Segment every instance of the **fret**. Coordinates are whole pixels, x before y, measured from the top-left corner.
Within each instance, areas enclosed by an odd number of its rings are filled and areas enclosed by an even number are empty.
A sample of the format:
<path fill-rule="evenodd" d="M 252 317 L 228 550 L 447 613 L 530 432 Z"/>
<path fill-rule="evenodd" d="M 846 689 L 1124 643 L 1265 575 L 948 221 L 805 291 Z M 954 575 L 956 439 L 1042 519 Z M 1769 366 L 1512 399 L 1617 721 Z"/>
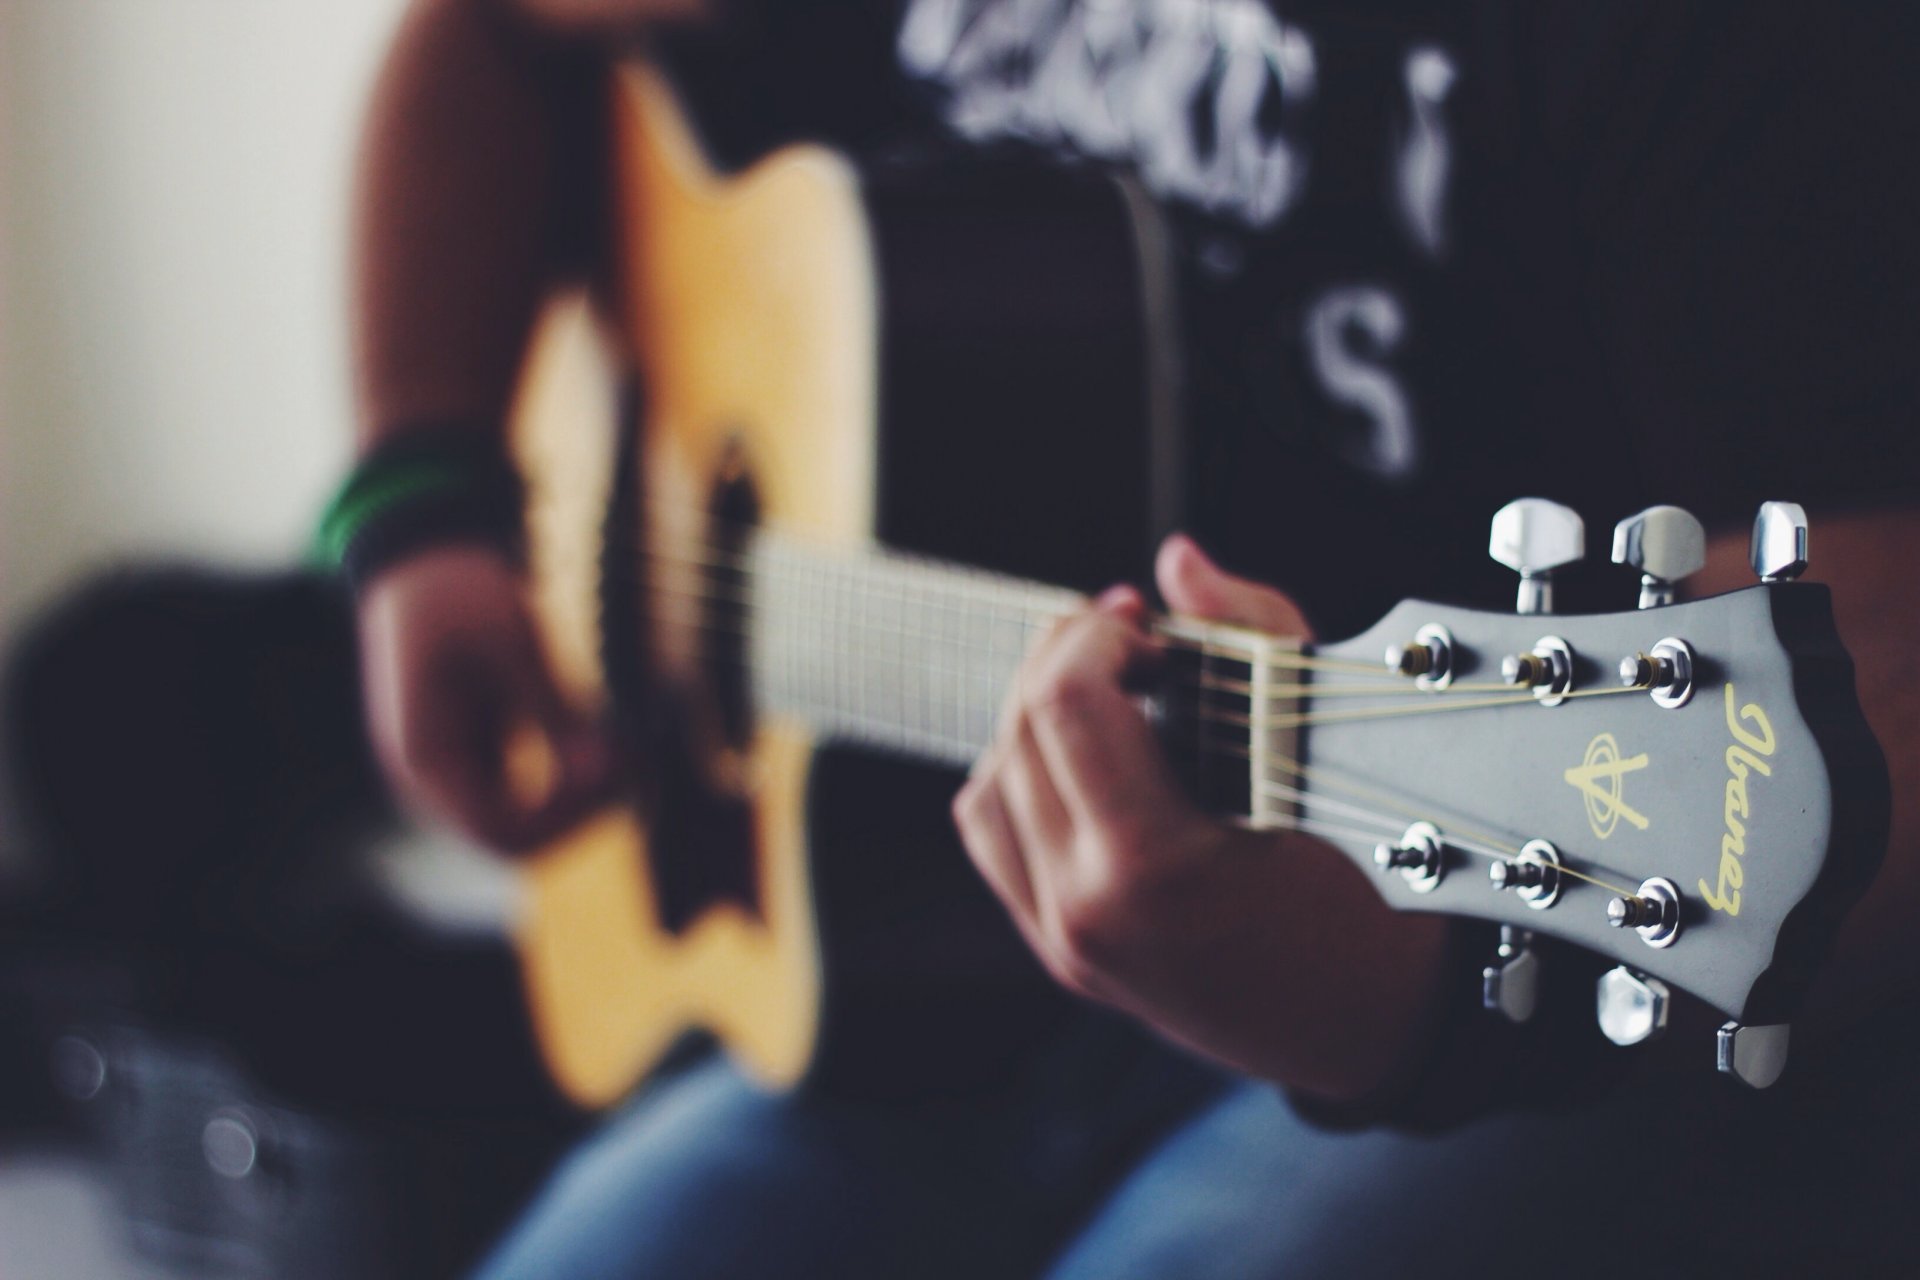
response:
<path fill-rule="evenodd" d="M 1271 647 L 1263 638 L 1251 648 L 1249 715 L 1250 724 L 1248 781 L 1253 825 L 1260 827 L 1276 824 L 1278 815 L 1274 798 L 1266 783 L 1273 776 L 1270 770 L 1271 724 L 1268 718 L 1270 706 Z"/>
<path fill-rule="evenodd" d="M 1206 717 L 1197 712 L 1193 718 L 1195 738 L 1195 772 L 1198 783 L 1197 794 L 1206 802 L 1214 802 L 1217 794 L 1215 777 L 1211 776 L 1213 762 L 1206 753 L 1198 751 L 1199 741 L 1206 731 Z M 1216 673 L 1214 666 L 1214 650 L 1210 641 L 1203 640 L 1199 653 L 1199 687 L 1195 697 L 1201 710 L 1209 705 L 1211 682 Z"/>
<path fill-rule="evenodd" d="M 917 696 L 915 702 L 914 717 L 906 722 L 910 725 L 919 726 L 930 725 L 933 719 L 934 682 L 931 670 L 923 660 L 912 664 Z M 902 585 L 909 607 L 909 615 L 917 634 L 925 632 L 925 616 L 923 592 L 918 581 L 910 579 Z"/>
<path fill-rule="evenodd" d="M 750 636 L 745 646 L 758 705 L 801 717 L 823 734 L 908 750 L 955 763 L 967 763 L 990 742 L 999 708 L 1017 666 L 1039 634 L 1080 599 L 1073 593 L 888 552 L 833 558 L 765 534 L 752 545 L 742 585 L 749 600 Z"/>
<path fill-rule="evenodd" d="M 922 647 L 928 678 L 930 719 L 927 726 L 937 735 L 945 737 L 948 718 L 948 677 L 941 639 L 941 619 L 939 615 L 939 603 L 929 583 L 922 583 L 921 612 L 922 628 L 928 637 Z"/>

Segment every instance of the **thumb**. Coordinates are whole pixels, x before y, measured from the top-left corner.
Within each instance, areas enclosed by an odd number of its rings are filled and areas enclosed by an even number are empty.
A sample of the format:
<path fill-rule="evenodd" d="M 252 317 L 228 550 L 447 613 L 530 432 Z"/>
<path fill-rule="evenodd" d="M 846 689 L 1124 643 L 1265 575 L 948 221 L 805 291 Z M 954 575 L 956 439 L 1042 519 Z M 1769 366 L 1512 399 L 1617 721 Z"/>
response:
<path fill-rule="evenodd" d="M 605 729 L 573 708 L 560 693 L 543 663 L 522 665 L 518 674 L 524 683 L 518 691 L 517 707 L 507 733 L 502 762 L 505 786 L 511 803 L 531 836 L 542 839 L 558 833 L 608 796 L 614 772 L 614 750 Z"/>
<path fill-rule="evenodd" d="M 1189 536 L 1175 533 L 1164 540 L 1156 559 L 1156 581 L 1172 612 L 1244 627 L 1275 635 L 1311 638 L 1310 628 L 1298 606 L 1278 590 L 1227 573 L 1211 560 Z"/>

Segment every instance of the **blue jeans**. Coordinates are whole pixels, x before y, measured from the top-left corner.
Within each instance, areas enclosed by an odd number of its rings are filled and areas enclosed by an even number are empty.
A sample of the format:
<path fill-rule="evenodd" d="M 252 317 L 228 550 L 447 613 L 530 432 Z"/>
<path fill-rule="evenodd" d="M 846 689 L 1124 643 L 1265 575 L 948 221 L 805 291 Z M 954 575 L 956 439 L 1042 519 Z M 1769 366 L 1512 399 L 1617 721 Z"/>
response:
<path fill-rule="evenodd" d="M 759 1091 L 715 1061 L 657 1085 L 572 1157 L 478 1275 L 485 1280 L 622 1280 L 633 1277 L 879 1280 L 1208 1280 L 1395 1275 L 1682 1277 L 1729 1269 L 1747 1275 L 1920 1275 L 1920 1244 L 1903 1228 L 1920 1196 L 1910 1072 L 1893 1073 L 1863 1100 L 1819 1088 L 1772 1112 L 1704 1072 L 1677 1090 L 1631 1093 L 1567 1114 L 1503 1114 L 1437 1137 L 1321 1131 L 1299 1119 L 1271 1086 L 1226 1080 L 1159 1046 L 1104 1029 L 1059 1045 L 1014 1087 L 991 1096 L 901 1105 Z"/>
<path fill-rule="evenodd" d="M 812 1092 L 766 1094 L 717 1059 L 656 1083 L 564 1162 L 534 1205 L 477 1273 L 486 1280 L 618 1280 L 631 1277 L 921 1278 L 935 1280 L 1036 1276 L 1156 1143 L 1219 1097 L 1228 1086 L 1225 1076 L 1104 1015 L 1086 1015 L 1021 1066 L 1019 1075 L 998 1087 L 952 1096 L 885 1101 Z"/>

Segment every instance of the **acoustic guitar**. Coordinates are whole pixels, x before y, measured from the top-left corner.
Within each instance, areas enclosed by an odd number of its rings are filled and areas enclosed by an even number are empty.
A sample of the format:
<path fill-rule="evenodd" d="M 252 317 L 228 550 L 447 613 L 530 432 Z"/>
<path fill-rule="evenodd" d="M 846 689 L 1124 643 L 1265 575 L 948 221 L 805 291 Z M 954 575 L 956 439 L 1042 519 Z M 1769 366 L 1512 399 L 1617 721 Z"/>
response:
<path fill-rule="evenodd" d="M 794 1082 L 813 1059 L 833 942 L 814 927 L 818 877 L 807 856 L 808 769 L 820 745 L 843 742 L 964 768 L 989 743 L 996 709 L 1029 641 L 1083 599 L 1079 592 L 880 545 L 945 519 L 940 501 L 975 504 L 967 559 L 995 564 L 996 512 L 1018 509 L 1017 489 L 890 503 L 888 423 L 1017 450 L 1071 410 L 1132 464 L 1098 489 L 1132 510 L 1156 512 L 1178 479 L 1169 441 L 1160 244 L 1143 201 L 1091 175 L 1010 206 L 991 172 L 963 181 L 862 171 L 826 148 L 790 145 L 733 176 L 715 172 L 661 73 L 634 65 L 617 76 L 614 141 L 620 257 L 610 315 L 575 297 L 551 308 L 528 363 L 514 417 L 513 449 L 529 485 L 528 538 L 536 611 L 548 653 L 573 696 L 641 728 L 649 768 L 631 803 L 601 813 L 531 860 L 519 943 L 535 1028 L 557 1081 L 583 1105 L 624 1095 L 689 1028 L 714 1032 L 747 1069 L 771 1084 Z M 1616 961 L 1597 997 L 1603 1031 L 1622 1044 L 1657 1034 L 1673 987 L 1722 1011 L 1718 1065 L 1751 1084 L 1769 1084 L 1784 1065 L 1788 1024 L 1846 909 L 1868 884 L 1885 847 L 1889 789 L 1822 586 L 1800 582 L 1806 527 L 1796 507 L 1770 502 L 1756 525 L 1757 586 L 1713 599 L 1674 604 L 1667 584 L 1702 554 L 1699 525 L 1671 507 L 1622 522 L 1615 556 L 1646 574 L 1645 607 L 1607 615 L 1551 615 L 1550 572 L 1585 551 L 1578 515 L 1529 498 L 1495 517 L 1492 551 L 1522 574 L 1521 612 L 1499 615 L 1410 599 L 1356 638 L 1322 647 L 1181 618 L 1156 624 L 1174 660 L 1147 710 L 1199 797 L 1246 823 L 1315 833 L 1370 870 L 1392 905 L 1498 922 L 1503 940 L 1485 975 L 1489 1008 L 1523 1020 L 1535 1004 L 1534 934 L 1567 940 Z M 1014 216 L 1027 237 L 1012 291 L 972 278 L 958 246 Z M 1062 270 L 1107 282 L 1074 312 L 1046 282 Z M 1074 524 L 1032 544 L 1097 542 L 1110 523 L 1072 506 Z M 1109 539 L 1138 561 L 1156 522 L 1138 517 Z"/>

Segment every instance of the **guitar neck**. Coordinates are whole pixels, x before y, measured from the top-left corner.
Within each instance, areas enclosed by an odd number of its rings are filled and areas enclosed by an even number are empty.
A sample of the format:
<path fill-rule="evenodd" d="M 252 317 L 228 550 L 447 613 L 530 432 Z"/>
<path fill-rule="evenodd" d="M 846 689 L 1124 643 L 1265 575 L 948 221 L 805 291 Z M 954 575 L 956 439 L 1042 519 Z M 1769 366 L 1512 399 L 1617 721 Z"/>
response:
<path fill-rule="evenodd" d="M 824 737 L 964 767 L 987 748 L 1018 665 L 1041 632 L 1085 602 L 1077 592 L 883 550 L 838 557 L 762 534 L 744 560 L 745 656 L 756 706 L 797 717 Z M 1164 744 L 1196 797 L 1214 811 L 1266 824 L 1286 812 L 1265 783 L 1272 751 L 1292 749 L 1294 734 L 1264 729 L 1265 713 L 1300 703 L 1283 688 L 1267 694 L 1273 654 L 1295 647 L 1289 641 L 1189 619 L 1160 619 L 1154 629 L 1168 647 L 1170 665 L 1150 706 Z"/>
<path fill-rule="evenodd" d="M 834 556 L 763 534 L 747 556 L 747 658 L 757 706 L 798 717 L 828 737 L 958 765 L 970 764 L 990 743 L 998 710 L 1020 661 L 1037 636 L 1084 600 L 1076 592 L 881 550 L 853 556 Z"/>

